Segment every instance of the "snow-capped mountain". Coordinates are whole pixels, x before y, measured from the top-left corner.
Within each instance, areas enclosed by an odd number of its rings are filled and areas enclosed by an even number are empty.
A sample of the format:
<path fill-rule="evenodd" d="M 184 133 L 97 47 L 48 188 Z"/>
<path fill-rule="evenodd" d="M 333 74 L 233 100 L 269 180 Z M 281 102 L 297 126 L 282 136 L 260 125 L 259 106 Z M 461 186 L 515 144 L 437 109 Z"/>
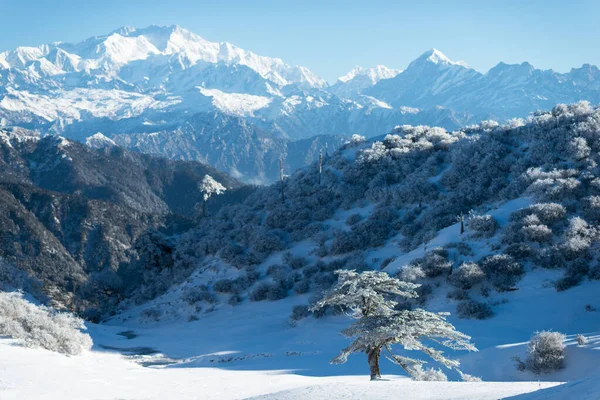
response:
<path fill-rule="evenodd" d="M 367 88 L 363 93 L 382 100 L 393 107 L 406 106 L 424 108 L 442 106 L 469 113 L 482 118 L 494 118 L 503 120 L 514 117 L 525 117 L 531 112 L 550 108 L 559 103 L 571 103 L 586 99 L 597 104 L 600 100 L 600 72 L 597 67 L 586 64 L 579 68 L 573 68 L 570 72 L 563 74 L 550 70 L 537 69 L 527 62 L 511 65 L 501 62 L 486 73 L 476 71 L 463 62 L 454 62 L 438 50 L 432 49 L 413 61 L 404 71 L 393 78 L 380 81 L 371 88 Z"/>
<path fill-rule="evenodd" d="M 165 27 L 151 26 L 144 29 L 124 28 L 74 44 L 56 43 L 33 47 L 22 47 L 0 54 L 0 127 L 17 126 L 39 131 L 42 135 L 51 133 L 82 141 L 99 132 L 110 140 L 118 135 L 120 143 L 130 143 L 133 149 L 157 151 L 164 155 L 207 161 L 198 154 L 216 154 L 220 140 L 199 140 L 196 134 L 207 134 L 195 116 L 216 113 L 224 115 L 220 131 L 243 133 L 235 119 L 242 118 L 249 130 L 259 129 L 273 143 L 281 138 L 287 141 L 303 140 L 322 135 L 348 135 L 357 133 L 370 137 L 388 132 L 398 125 L 409 124 L 438 125 L 450 130 L 485 119 L 523 117 L 534 111 L 551 107 L 558 103 L 586 100 L 600 103 L 600 72 L 596 66 L 585 65 L 566 74 L 539 70 L 527 63 L 516 65 L 499 64 L 483 75 L 463 62 L 455 62 L 438 50 L 429 50 L 412 62 L 402 71 L 379 65 L 373 68 L 356 67 L 331 86 L 305 67 L 291 66 L 280 59 L 261 56 L 228 43 L 211 42 L 178 26 Z M 155 143 L 155 139 L 143 135 L 156 134 L 162 137 L 189 125 L 190 120 L 198 131 L 186 133 L 196 145 L 200 143 L 208 148 L 192 152 L 161 146 L 157 149 L 140 144 Z M 238 171 L 245 177 L 270 176 L 272 172 L 254 169 L 257 163 L 252 163 Z M 254 143 L 249 147 L 266 151 L 255 156 L 262 157 L 282 146 L 265 149 L 265 141 Z M 238 168 L 236 160 L 225 160 L 228 173 Z M 289 165 L 299 165 L 297 159 L 289 159 Z M 129 141 L 122 135 L 137 135 Z M 246 142 L 246 133 L 238 141 Z"/>
<path fill-rule="evenodd" d="M 350 98 L 373 86 L 382 79 L 391 79 L 403 71 L 401 70 L 391 69 L 383 65 L 379 65 L 373 68 L 365 68 L 357 66 L 345 75 L 338 78 L 337 82 L 329 88 L 329 91 L 343 98 Z"/>
<path fill-rule="evenodd" d="M 5 83 L 16 83 L 15 78 L 20 77 L 23 83 L 35 84 L 42 79 L 49 81 L 48 86 L 65 87 L 80 86 L 83 82 L 93 86 L 111 82 L 116 85 L 120 82 L 140 89 L 168 87 L 185 78 L 202 78 L 206 68 L 216 64 L 245 67 L 253 71 L 266 80 L 277 85 L 297 84 L 305 86 L 318 88 L 327 86 L 326 82 L 304 67 L 293 67 L 284 63 L 281 59 L 265 57 L 246 51 L 226 42 L 217 43 L 208 41 L 178 26 L 152 26 L 139 30 L 128 27 L 121 28 L 107 35 L 94 37 L 77 44 L 56 43 L 37 47 L 22 47 L 0 54 L 0 66 L 16 74 L 6 74 Z"/>

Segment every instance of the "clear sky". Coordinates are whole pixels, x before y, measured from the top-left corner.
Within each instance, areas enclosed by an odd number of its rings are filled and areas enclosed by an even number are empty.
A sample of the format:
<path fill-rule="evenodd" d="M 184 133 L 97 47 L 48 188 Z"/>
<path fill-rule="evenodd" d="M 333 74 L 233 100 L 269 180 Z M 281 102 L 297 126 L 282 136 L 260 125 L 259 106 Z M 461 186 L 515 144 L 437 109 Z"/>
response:
<path fill-rule="evenodd" d="M 429 48 L 438 48 L 454 61 L 462 60 L 483 73 L 499 62 L 516 63 L 528 61 L 538 68 L 551 68 L 563 72 L 586 63 L 600 65 L 600 0 L 467 0 L 463 1 L 441 0 L 375 0 L 365 1 L 343 0 L 217 0 L 0 0 L 0 52 L 22 45 L 36 45 L 57 41 L 76 42 L 91 36 L 106 34 L 121 26 L 179 25 L 211 41 L 227 41 L 262 55 L 280 57 L 289 64 L 304 65 L 331 82 L 357 65 L 372 66 L 379 64 L 401 69 Z"/>

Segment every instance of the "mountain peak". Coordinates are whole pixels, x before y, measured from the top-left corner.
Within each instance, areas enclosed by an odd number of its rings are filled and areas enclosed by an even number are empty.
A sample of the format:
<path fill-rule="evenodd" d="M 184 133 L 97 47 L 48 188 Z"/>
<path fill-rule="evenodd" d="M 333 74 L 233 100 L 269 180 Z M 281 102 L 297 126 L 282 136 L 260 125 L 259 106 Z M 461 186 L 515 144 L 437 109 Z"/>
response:
<path fill-rule="evenodd" d="M 123 26 L 113 31 L 108 35 L 117 34 L 123 36 L 129 36 L 136 31 L 136 28 L 132 26 Z"/>
<path fill-rule="evenodd" d="M 420 65 L 426 62 L 445 66 L 449 65 L 453 65 L 460 66 L 466 68 L 471 68 L 463 61 L 453 61 L 449 58 L 442 52 L 438 49 L 432 48 L 424 53 L 414 61 L 410 65 Z"/>
<path fill-rule="evenodd" d="M 444 53 L 437 49 L 433 48 L 424 53 L 421 57 L 426 57 L 427 60 L 436 63 L 448 63 L 452 64 L 453 63 Z"/>
<path fill-rule="evenodd" d="M 364 76 L 370 78 L 373 84 L 382 79 L 387 79 L 392 78 L 402 72 L 402 70 L 392 69 L 386 66 L 382 65 L 378 65 L 372 68 L 366 68 L 359 66 L 355 67 L 345 75 L 338 78 L 338 82 L 346 83 L 354 79 L 358 76 Z"/>

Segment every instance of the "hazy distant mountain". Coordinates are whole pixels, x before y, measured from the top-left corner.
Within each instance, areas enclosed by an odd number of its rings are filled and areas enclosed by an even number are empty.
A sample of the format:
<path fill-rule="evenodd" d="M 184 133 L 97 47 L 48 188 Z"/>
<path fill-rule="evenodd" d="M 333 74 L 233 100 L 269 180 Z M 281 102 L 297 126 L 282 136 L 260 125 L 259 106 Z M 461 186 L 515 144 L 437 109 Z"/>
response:
<path fill-rule="evenodd" d="M 332 152 L 349 139 L 343 136 L 325 135 L 294 141 L 270 136 L 267 132 L 241 117 L 229 116 L 216 112 L 198 113 L 176 129 L 162 131 L 151 134 L 127 134 L 115 135 L 113 143 L 133 150 L 180 160 L 194 160 L 211 165 L 243 181 L 256 184 L 266 184 L 279 178 L 279 158 L 283 157 L 285 173 L 289 173 L 316 160 L 320 150 L 327 146 Z M 111 139 L 104 138 L 105 143 Z M 95 141 L 101 140 L 95 136 Z"/>

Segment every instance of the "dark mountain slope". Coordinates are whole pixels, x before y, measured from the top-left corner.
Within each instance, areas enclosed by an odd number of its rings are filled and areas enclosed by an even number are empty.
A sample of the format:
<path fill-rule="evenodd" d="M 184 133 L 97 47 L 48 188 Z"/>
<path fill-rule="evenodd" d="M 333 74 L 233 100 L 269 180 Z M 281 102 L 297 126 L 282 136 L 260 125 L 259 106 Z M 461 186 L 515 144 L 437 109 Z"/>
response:
<path fill-rule="evenodd" d="M 117 147 L 93 150 L 84 145 L 57 137 L 40 138 L 26 130 L 0 131 L 0 256 L 44 282 L 46 292 L 63 293 L 54 300 L 63 301 L 84 285 L 89 275 L 103 271 L 115 274 L 118 268 L 136 257 L 131 248 L 144 233 L 160 230 L 176 231 L 193 225 L 196 212 L 194 207 L 202 198 L 197 185 L 207 173 L 229 189 L 222 202 L 232 202 L 243 187 L 238 181 L 212 168 L 196 162 L 172 161 L 129 152 Z M 221 202 L 213 202 L 210 206 L 215 212 Z"/>

